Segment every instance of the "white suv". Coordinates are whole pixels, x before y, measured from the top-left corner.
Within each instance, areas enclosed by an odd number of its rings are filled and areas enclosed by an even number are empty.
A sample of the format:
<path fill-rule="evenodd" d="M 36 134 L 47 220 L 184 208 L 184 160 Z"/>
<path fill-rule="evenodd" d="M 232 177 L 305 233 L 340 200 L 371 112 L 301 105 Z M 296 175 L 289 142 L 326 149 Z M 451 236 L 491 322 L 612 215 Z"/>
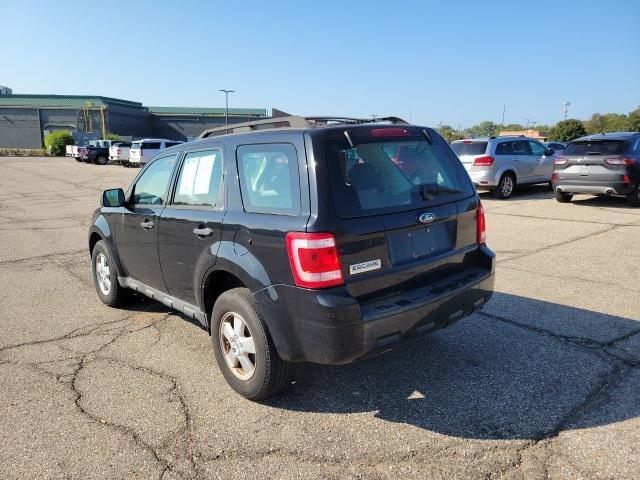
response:
<path fill-rule="evenodd" d="M 179 141 L 164 139 L 156 139 L 150 138 L 136 141 L 132 143 L 129 153 L 129 164 L 138 165 L 144 165 L 157 153 L 162 150 L 185 142 Z"/>
<path fill-rule="evenodd" d="M 453 141 L 451 146 L 462 162 L 477 189 L 491 191 L 496 198 L 505 199 L 511 196 L 516 185 L 543 183 L 550 183 L 553 169 L 554 157 L 554 150 L 548 148 L 539 141 L 519 136 L 504 136 L 500 137 L 481 138 Z"/>

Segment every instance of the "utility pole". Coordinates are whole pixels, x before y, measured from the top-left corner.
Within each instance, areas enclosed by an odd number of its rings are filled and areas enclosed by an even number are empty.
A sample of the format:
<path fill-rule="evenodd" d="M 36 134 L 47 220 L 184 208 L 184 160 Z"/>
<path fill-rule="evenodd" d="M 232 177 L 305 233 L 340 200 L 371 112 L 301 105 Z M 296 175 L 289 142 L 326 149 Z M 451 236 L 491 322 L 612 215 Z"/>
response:
<path fill-rule="evenodd" d="M 566 120 L 568 115 L 568 107 L 571 105 L 570 102 L 566 101 L 564 104 L 564 120 Z"/>
<path fill-rule="evenodd" d="M 526 121 L 526 130 L 530 129 L 529 128 L 530 123 L 530 119 L 527 118 Z"/>
<path fill-rule="evenodd" d="M 506 109 L 506 104 L 504 104 L 503 107 L 502 118 L 501 129 L 504 129 L 504 121 Z"/>
<path fill-rule="evenodd" d="M 221 89 L 218 91 L 226 93 L 225 94 L 225 124 L 227 127 L 228 123 L 228 114 L 229 110 L 228 101 L 228 97 L 229 93 L 234 93 L 234 90 L 229 90 Z"/>

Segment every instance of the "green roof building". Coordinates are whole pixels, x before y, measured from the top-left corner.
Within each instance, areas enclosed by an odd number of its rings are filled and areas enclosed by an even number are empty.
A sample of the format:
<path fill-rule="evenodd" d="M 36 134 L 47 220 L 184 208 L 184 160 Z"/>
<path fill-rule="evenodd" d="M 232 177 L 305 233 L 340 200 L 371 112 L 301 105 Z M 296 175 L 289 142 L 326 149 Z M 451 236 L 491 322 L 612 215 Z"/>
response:
<path fill-rule="evenodd" d="M 134 138 L 153 137 L 183 140 L 197 137 L 202 131 L 225 123 L 225 108 L 197 107 L 145 107 L 139 102 L 101 96 L 82 95 L 0 94 L 0 148 L 42 148 L 45 134 L 57 130 L 68 130 L 72 132 L 78 144 L 93 138 L 102 138 L 107 132 Z M 228 113 L 229 123 L 243 122 L 267 116 L 267 110 L 258 108 L 230 108 Z"/>

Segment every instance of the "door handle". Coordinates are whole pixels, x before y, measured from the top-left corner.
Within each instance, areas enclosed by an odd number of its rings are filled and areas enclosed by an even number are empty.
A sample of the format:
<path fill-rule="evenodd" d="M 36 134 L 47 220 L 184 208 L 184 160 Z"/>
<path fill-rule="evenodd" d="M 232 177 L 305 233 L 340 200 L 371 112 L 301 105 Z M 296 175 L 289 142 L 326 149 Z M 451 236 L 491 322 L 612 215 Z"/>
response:
<path fill-rule="evenodd" d="M 141 227 L 145 229 L 145 230 L 149 230 L 153 228 L 154 228 L 155 224 L 149 220 L 146 220 L 140 223 Z"/>
<path fill-rule="evenodd" d="M 211 228 L 207 227 L 201 227 L 193 229 L 193 232 L 195 235 L 201 238 L 207 237 L 212 235 L 213 234 L 213 230 Z"/>

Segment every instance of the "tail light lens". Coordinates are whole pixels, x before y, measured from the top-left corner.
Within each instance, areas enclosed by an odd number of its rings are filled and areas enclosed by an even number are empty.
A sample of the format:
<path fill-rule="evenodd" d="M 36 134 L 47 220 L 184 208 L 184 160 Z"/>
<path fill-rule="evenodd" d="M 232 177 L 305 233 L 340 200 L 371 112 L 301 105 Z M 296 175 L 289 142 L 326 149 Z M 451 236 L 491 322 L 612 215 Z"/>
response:
<path fill-rule="evenodd" d="M 630 180 L 629 176 L 625 174 L 626 175 L 623 175 L 622 179 L 623 183 L 628 184 L 630 184 Z"/>
<path fill-rule="evenodd" d="M 335 237 L 330 233 L 315 233 L 289 232 L 286 236 L 286 245 L 290 264 L 296 285 L 305 288 L 325 288 L 344 284 Z"/>
<path fill-rule="evenodd" d="M 563 157 L 557 157 L 554 161 L 554 165 L 563 165 L 567 164 L 568 160 L 567 158 Z"/>
<path fill-rule="evenodd" d="M 551 177 L 551 181 L 557 181 L 558 179 L 558 174 L 556 173 L 552 173 Z"/>
<path fill-rule="evenodd" d="M 480 203 L 476 210 L 477 222 L 477 229 L 476 242 L 479 244 L 486 244 L 486 223 L 484 211 L 483 207 Z"/>
<path fill-rule="evenodd" d="M 605 158 L 604 162 L 610 165 L 625 165 L 629 166 L 633 165 L 636 161 L 632 158 L 624 157 L 614 157 L 610 158 Z"/>
<path fill-rule="evenodd" d="M 492 166 L 494 162 L 494 158 L 490 156 L 482 156 L 484 157 L 479 157 L 474 160 L 473 165 L 474 166 L 480 166 L 485 167 Z"/>

